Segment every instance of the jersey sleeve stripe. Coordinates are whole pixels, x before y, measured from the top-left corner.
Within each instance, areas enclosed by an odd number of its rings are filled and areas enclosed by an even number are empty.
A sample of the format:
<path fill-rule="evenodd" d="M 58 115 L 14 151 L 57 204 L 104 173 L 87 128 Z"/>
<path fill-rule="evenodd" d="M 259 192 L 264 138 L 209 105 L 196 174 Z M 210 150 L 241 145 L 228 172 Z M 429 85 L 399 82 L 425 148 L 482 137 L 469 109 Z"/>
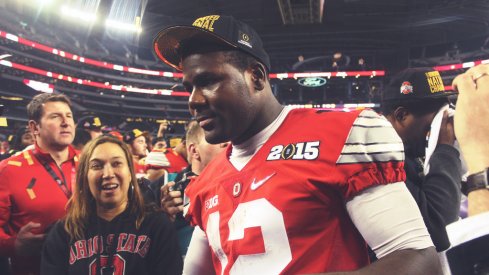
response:
<path fill-rule="evenodd" d="M 387 144 L 392 144 L 394 143 L 386 142 L 372 142 L 370 143 L 346 143 L 343 145 L 349 145 L 347 146 L 356 145 L 366 145 L 364 146 L 372 145 Z M 400 143 L 399 141 L 398 143 Z"/>
<path fill-rule="evenodd" d="M 370 110 L 364 110 L 355 120 L 337 161 L 337 164 L 375 162 L 398 161 L 404 161 L 404 149 L 402 141 L 397 134 L 388 120 L 381 116 Z"/>
<path fill-rule="evenodd" d="M 341 154 L 343 155 L 369 155 L 386 154 L 392 153 L 405 152 L 403 151 L 384 151 L 380 152 L 358 152 L 346 153 Z"/>
<path fill-rule="evenodd" d="M 382 162 L 397 161 L 403 161 L 404 159 L 404 152 L 388 152 L 390 153 L 372 154 L 364 154 L 344 155 L 342 154 L 339 158 L 336 163 L 339 164 L 362 163 Z"/>
<path fill-rule="evenodd" d="M 380 125 L 353 125 L 354 127 L 369 128 L 381 128 L 388 127 L 390 126 Z"/>
<path fill-rule="evenodd" d="M 380 116 L 376 118 L 367 118 L 360 116 L 355 120 L 353 126 L 368 127 L 392 127 L 391 123 L 386 119 L 385 118 Z"/>
<path fill-rule="evenodd" d="M 363 153 L 369 154 L 373 154 L 373 152 L 380 152 L 387 153 L 392 151 L 395 152 L 402 152 L 404 151 L 403 144 L 401 143 L 385 143 L 381 144 L 377 144 L 367 145 L 362 144 L 352 145 L 345 145 L 342 151 L 342 154 Z"/>
<path fill-rule="evenodd" d="M 365 115 L 361 114 L 357 117 L 361 118 L 370 119 L 378 119 L 379 117 L 379 115 L 378 114 L 372 115 Z"/>
<path fill-rule="evenodd" d="M 355 144 L 355 143 L 359 144 L 382 143 L 395 143 L 402 142 L 393 129 L 388 127 L 376 128 L 372 128 L 352 127 L 352 128 L 345 144 Z"/>

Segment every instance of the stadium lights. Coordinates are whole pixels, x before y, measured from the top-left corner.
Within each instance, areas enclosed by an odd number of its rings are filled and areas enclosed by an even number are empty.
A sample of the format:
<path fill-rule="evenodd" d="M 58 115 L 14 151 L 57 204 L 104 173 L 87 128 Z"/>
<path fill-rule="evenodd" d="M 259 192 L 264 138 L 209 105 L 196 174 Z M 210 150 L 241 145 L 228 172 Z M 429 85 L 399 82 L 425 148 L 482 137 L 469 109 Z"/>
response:
<path fill-rule="evenodd" d="M 75 20 L 79 20 L 91 23 L 96 21 L 97 19 L 96 14 L 89 13 L 74 9 L 64 5 L 61 9 L 61 15 L 69 19 Z"/>
<path fill-rule="evenodd" d="M 119 30 L 130 31 L 140 33 L 142 32 L 142 28 L 139 26 L 135 24 L 131 24 L 113 20 L 107 19 L 105 22 L 106 27 Z"/>
<path fill-rule="evenodd" d="M 23 82 L 26 85 L 37 91 L 47 93 L 53 93 L 54 91 L 54 85 L 52 84 L 36 81 L 28 79 L 24 79 Z"/>
<path fill-rule="evenodd" d="M 12 34 L 4 31 L 0 29 L 0 38 L 2 38 L 46 52 L 79 62 L 102 68 L 127 72 L 132 73 L 177 78 L 182 78 L 184 74 L 176 72 L 170 72 L 150 70 L 114 64 L 108 62 L 92 59 L 56 49 L 50 47 Z M 293 78 L 295 79 L 305 77 L 325 77 L 330 80 L 333 77 L 341 77 L 345 76 L 352 77 L 368 77 L 372 78 L 376 76 L 384 76 L 386 71 L 347 71 L 345 72 L 309 72 L 305 73 L 301 72 L 270 73 L 270 78 L 280 80 Z M 483 60 L 482 63 L 489 63 L 489 59 L 487 60 Z M 481 63 L 481 61 L 476 61 L 475 64 Z"/>
<path fill-rule="evenodd" d="M 51 4 L 53 1 L 54 0 L 37 0 L 38 3 L 40 3 L 38 4 L 42 6 Z"/>

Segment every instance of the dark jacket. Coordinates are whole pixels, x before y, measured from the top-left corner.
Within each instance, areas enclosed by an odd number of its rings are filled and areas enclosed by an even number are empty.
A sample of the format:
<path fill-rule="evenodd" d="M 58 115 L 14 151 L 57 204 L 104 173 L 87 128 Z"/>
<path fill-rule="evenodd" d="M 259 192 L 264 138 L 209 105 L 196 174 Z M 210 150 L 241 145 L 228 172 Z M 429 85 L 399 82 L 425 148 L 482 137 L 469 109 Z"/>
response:
<path fill-rule="evenodd" d="M 174 222 L 174 225 L 178 235 L 179 244 L 182 254 L 182 256 L 186 255 L 190 242 L 193 231 L 193 228 L 188 221 L 184 218 L 182 213 L 178 213 Z M 198 176 L 192 172 L 192 168 L 190 164 L 188 166 L 178 173 L 174 174 L 175 178 L 173 180 L 175 183 L 173 190 L 178 190 L 182 192 L 182 196 L 185 189 L 190 181 L 190 177 Z M 166 184 L 164 175 L 158 179 L 152 182 L 149 186 L 148 190 L 145 191 L 145 199 L 149 201 L 157 203 L 159 206 L 161 198 L 160 191 L 162 186 Z"/>
<path fill-rule="evenodd" d="M 97 217 L 91 219 L 86 230 L 84 239 L 72 241 L 65 230 L 63 222 L 58 222 L 48 235 L 43 248 L 41 264 L 41 273 L 46 275 L 69 274 L 77 275 L 98 274 L 97 270 L 111 266 L 116 269 L 114 274 L 135 274 L 142 275 L 165 274 L 181 274 L 183 266 L 182 259 L 178 246 L 176 233 L 172 225 L 166 216 L 158 212 L 148 213 L 138 230 L 135 225 L 135 217 L 126 211 L 109 222 Z M 100 254 L 97 247 L 102 247 Z M 113 259 L 111 264 L 109 258 Z"/>
<path fill-rule="evenodd" d="M 406 185 L 416 201 L 418 205 L 426 225 L 437 251 L 442 251 L 448 249 L 450 244 L 445 227 L 449 224 L 458 220 L 460 207 L 461 189 L 461 162 L 459 156 L 459 152 L 453 146 L 440 144 L 436 148 L 430 159 L 430 168 L 428 174 L 424 176 L 422 162 L 418 159 L 413 159 L 406 156 L 405 164 L 406 176 Z"/>

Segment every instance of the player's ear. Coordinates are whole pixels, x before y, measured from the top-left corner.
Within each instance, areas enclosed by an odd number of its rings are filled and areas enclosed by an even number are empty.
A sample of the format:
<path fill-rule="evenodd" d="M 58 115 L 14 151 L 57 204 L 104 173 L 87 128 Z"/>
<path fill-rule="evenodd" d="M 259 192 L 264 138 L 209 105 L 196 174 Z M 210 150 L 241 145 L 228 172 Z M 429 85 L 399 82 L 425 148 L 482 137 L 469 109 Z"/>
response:
<path fill-rule="evenodd" d="M 260 91 L 264 89 L 266 80 L 266 70 L 264 66 L 260 63 L 256 62 L 250 66 L 251 74 L 251 80 L 252 78 L 253 85 L 256 91 Z"/>
<path fill-rule="evenodd" d="M 196 145 L 194 143 L 190 143 L 188 146 L 188 152 L 190 156 L 190 159 L 195 159 L 200 161 L 200 154 L 198 150 Z"/>
<path fill-rule="evenodd" d="M 402 106 L 400 106 L 396 108 L 393 113 L 394 113 L 394 117 L 397 122 L 402 123 L 405 121 L 410 113 L 410 111 L 406 108 Z"/>
<path fill-rule="evenodd" d="M 229 142 L 223 142 L 225 143 L 220 143 L 220 148 L 226 148 L 229 144 Z"/>
<path fill-rule="evenodd" d="M 36 137 L 39 133 L 39 125 L 33 120 L 29 120 L 28 125 L 29 129 L 33 135 L 34 134 Z"/>

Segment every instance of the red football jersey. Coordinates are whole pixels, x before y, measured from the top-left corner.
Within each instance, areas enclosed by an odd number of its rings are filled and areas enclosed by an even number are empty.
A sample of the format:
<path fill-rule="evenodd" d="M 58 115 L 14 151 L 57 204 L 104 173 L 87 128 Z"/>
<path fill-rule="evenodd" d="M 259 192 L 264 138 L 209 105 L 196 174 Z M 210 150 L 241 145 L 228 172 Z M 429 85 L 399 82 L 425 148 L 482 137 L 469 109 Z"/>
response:
<path fill-rule="evenodd" d="M 166 148 L 165 155 L 168 160 L 170 164 L 170 166 L 165 168 L 169 173 L 177 173 L 179 172 L 188 166 L 188 162 L 184 159 L 184 157 L 180 155 L 172 149 L 170 148 Z"/>
<path fill-rule="evenodd" d="M 369 110 L 348 113 L 326 112 L 309 109 L 291 110 L 284 121 L 240 172 L 228 160 L 231 147 L 209 164 L 203 173 L 186 188 L 186 216 L 193 224 L 201 227 L 205 232 L 212 250 L 213 263 L 217 274 L 289 274 L 355 270 L 369 264 L 366 244 L 349 217 L 346 207 L 346 202 L 365 188 L 404 180 L 403 160 L 404 156 L 402 142 L 386 119 Z"/>

